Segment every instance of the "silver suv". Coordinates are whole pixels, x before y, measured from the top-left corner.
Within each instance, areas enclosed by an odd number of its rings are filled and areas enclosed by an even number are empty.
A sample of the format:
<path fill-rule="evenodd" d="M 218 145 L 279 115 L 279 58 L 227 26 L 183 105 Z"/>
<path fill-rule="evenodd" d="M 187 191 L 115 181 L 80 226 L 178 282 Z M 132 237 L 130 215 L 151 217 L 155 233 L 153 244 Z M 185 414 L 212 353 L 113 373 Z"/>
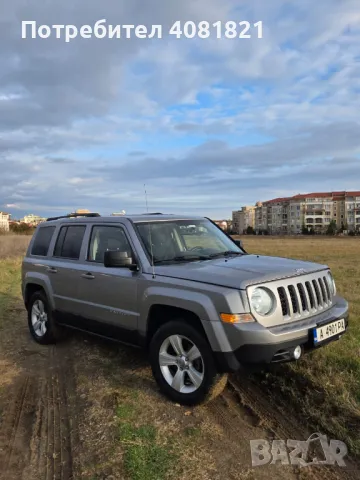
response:
<path fill-rule="evenodd" d="M 97 214 L 51 218 L 37 227 L 22 265 L 22 291 L 32 337 L 41 345 L 58 341 L 67 326 L 148 349 L 153 375 L 162 391 L 174 401 L 184 404 L 197 404 L 219 392 L 226 383 L 226 374 L 247 365 L 259 365 L 298 360 L 305 352 L 316 349 L 341 337 L 348 327 L 348 303 L 336 294 L 335 283 L 328 267 L 314 263 L 245 253 L 240 241 L 235 241 L 207 218 L 156 214 L 104 217 Z"/>

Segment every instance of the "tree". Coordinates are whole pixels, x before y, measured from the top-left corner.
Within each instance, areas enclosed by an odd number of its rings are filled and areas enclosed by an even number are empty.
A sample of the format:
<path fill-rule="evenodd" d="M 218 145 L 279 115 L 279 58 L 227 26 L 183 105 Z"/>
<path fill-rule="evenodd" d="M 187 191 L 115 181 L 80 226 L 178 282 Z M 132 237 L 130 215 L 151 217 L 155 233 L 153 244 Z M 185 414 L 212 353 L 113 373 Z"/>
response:
<path fill-rule="evenodd" d="M 335 235 L 337 231 L 337 227 L 336 222 L 335 220 L 331 220 L 330 224 L 328 226 L 326 233 L 328 235 Z"/>
<path fill-rule="evenodd" d="M 251 235 L 255 235 L 255 232 L 252 226 L 248 226 L 246 230 L 246 234 Z"/>

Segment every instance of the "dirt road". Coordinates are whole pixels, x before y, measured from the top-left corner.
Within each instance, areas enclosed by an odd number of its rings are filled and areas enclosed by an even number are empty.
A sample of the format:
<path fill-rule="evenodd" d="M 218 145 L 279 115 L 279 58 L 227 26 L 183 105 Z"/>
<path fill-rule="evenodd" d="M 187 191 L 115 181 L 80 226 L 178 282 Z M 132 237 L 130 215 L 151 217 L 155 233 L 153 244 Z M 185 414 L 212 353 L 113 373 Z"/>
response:
<path fill-rule="evenodd" d="M 11 312 L 3 322 L 0 343 L 0 477 L 4 480 L 137 479 L 187 478 L 202 479 L 267 479 L 275 476 L 280 479 L 333 478 L 359 478 L 360 471 L 346 459 L 347 468 L 318 466 L 300 468 L 278 464 L 252 468 L 249 441 L 257 439 L 285 439 L 306 440 L 313 431 L 308 428 L 302 419 L 295 419 L 290 405 L 281 407 L 245 376 L 232 376 L 224 393 L 210 404 L 190 409 L 174 405 L 160 395 L 154 382 L 144 353 L 77 333 L 57 346 L 41 347 L 31 340 L 27 328 L 25 311 L 18 299 L 13 299 Z M 139 440 L 126 440 L 119 433 L 126 411 L 136 408 L 136 422 L 145 422 L 156 430 L 160 452 L 171 452 L 175 459 L 165 475 L 161 473 L 161 463 L 167 461 L 167 457 L 154 457 L 159 464 L 152 474 L 141 473 L 141 466 L 129 448 Z"/>

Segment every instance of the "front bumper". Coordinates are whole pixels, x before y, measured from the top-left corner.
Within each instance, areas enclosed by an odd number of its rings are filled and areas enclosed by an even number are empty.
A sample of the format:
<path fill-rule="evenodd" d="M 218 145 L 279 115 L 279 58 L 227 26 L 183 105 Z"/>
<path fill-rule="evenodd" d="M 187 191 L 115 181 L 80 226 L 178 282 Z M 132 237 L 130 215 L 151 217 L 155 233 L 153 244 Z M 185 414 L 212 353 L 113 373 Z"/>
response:
<path fill-rule="evenodd" d="M 294 361 L 293 352 L 296 346 L 301 346 L 302 354 L 322 347 L 338 339 L 347 331 L 349 322 L 348 305 L 346 301 L 340 297 L 336 297 L 333 307 L 328 310 L 308 319 L 268 329 L 257 324 L 229 325 L 224 326 L 227 335 L 231 340 L 232 351 L 218 351 L 214 353 L 218 368 L 221 372 L 233 372 L 250 365 L 262 366 L 275 363 Z M 313 329 L 341 319 L 345 319 L 346 330 L 318 344 L 313 343 Z"/>

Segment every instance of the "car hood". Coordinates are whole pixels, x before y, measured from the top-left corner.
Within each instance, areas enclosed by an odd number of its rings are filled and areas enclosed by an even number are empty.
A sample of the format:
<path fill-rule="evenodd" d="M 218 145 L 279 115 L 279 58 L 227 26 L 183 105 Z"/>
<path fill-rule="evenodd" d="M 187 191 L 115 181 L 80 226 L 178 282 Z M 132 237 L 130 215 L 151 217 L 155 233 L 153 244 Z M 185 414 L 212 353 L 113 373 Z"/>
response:
<path fill-rule="evenodd" d="M 329 268 L 321 264 L 278 257 L 252 255 L 248 254 L 240 256 L 223 258 L 206 261 L 199 261 L 167 265 L 155 266 L 155 273 L 158 275 L 211 284 L 219 285 L 232 288 L 244 289 L 249 285 L 263 283 L 274 280 L 278 280 L 291 277 L 296 277 Z"/>

